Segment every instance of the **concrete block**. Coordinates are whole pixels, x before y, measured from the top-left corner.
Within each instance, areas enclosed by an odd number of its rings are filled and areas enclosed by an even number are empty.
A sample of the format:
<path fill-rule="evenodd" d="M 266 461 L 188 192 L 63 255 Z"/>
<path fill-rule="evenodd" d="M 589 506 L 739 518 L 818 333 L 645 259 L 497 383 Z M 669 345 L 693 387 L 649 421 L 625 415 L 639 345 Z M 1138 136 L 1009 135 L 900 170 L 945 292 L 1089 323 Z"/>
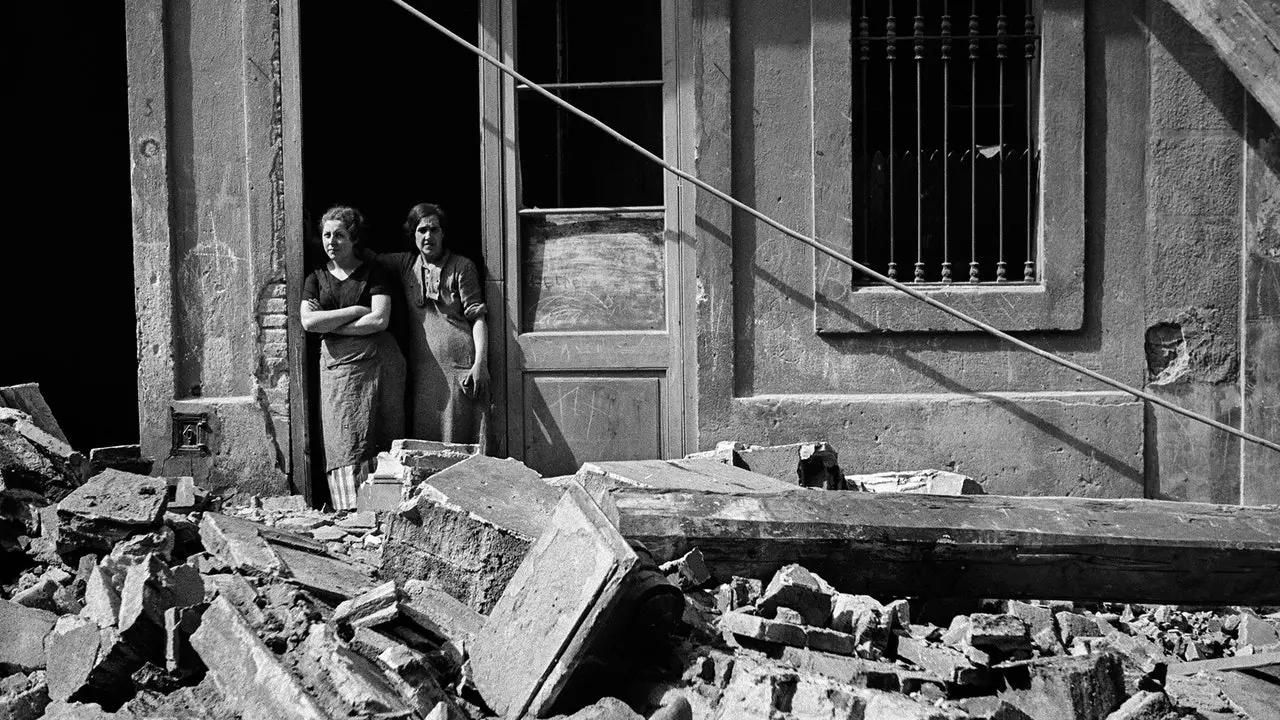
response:
<path fill-rule="evenodd" d="M 802 490 L 795 482 L 786 482 L 709 459 L 686 459 L 682 460 L 660 460 L 597 462 L 584 463 L 574 477 L 593 494 L 597 489 L 630 488 L 647 488 L 676 491 L 726 493 L 738 494 L 771 493 Z"/>
<path fill-rule="evenodd" d="M 700 586 L 710 580 L 711 576 L 701 552 L 695 548 L 681 557 L 663 564 L 659 567 L 661 571 L 674 584 L 682 590 L 690 590 Z"/>
<path fill-rule="evenodd" d="M 612 697 L 605 697 L 589 706 L 583 708 L 564 718 L 564 720 L 644 720 L 644 718 L 619 699 Z"/>
<path fill-rule="evenodd" d="M 763 584 L 759 579 L 736 576 L 732 576 L 729 582 L 723 584 L 717 590 L 716 598 L 717 610 L 722 613 L 755 604 L 763 593 Z"/>
<path fill-rule="evenodd" d="M 401 612 L 410 620 L 421 627 L 444 638 L 469 645 L 481 631 L 486 620 L 484 616 L 447 593 L 424 581 L 412 580 L 404 582 L 402 590 Z"/>
<path fill-rule="evenodd" d="M 474 684 L 490 707 L 498 714 L 516 718 L 526 713 L 539 717 L 549 712 L 579 664 L 608 631 L 609 621 L 624 601 L 623 587 L 640 560 L 584 489 L 573 485 L 567 487 L 542 535 L 531 548 L 490 615 L 474 645 L 471 656 Z M 444 472 L 451 472 L 471 462 L 474 458 Z"/>
<path fill-rule="evenodd" d="M 1061 639 L 1064 645 L 1070 646 L 1075 637 L 1100 637 L 1097 625 L 1091 618 L 1069 611 L 1059 611 L 1055 615 Z"/>
<path fill-rule="evenodd" d="M 801 672 L 821 675 L 847 685 L 877 689 L 895 690 L 900 687 L 899 676 L 900 668 L 889 662 L 865 659 L 845 654 L 838 654 L 820 651 L 813 648 L 799 648 L 788 646 L 782 648 L 779 658 L 783 663 Z"/>
<path fill-rule="evenodd" d="M 107 469 L 114 469 L 141 475 L 150 475 L 155 459 L 142 457 L 140 444 L 110 446 L 90 449 L 89 457 L 90 474 L 97 474 Z"/>
<path fill-rule="evenodd" d="M 165 479 L 145 476 L 109 469 L 94 477 L 71 493 L 58 504 L 58 514 L 60 523 L 58 549 L 62 553 L 90 550 L 108 553 L 117 543 L 132 535 L 147 532 L 160 527 L 167 502 Z"/>
<path fill-rule="evenodd" d="M 1006 607 L 1008 613 L 1020 619 L 1026 624 L 1029 635 L 1034 636 L 1044 630 L 1056 631 L 1055 621 L 1053 611 L 1045 606 L 1014 600 L 1008 600 Z"/>
<path fill-rule="evenodd" d="M 782 567 L 777 571 L 765 589 L 758 604 L 761 614 L 767 617 L 779 606 L 789 607 L 800 612 L 805 619 L 806 624 L 818 627 L 826 627 L 831 618 L 832 610 L 832 599 L 836 591 L 824 580 L 796 563 Z"/>
<path fill-rule="evenodd" d="M 1162 720 L 1174 712 L 1174 717 L 1180 717 L 1168 695 L 1163 692 L 1140 691 L 1127 699 L 1121 706 L 1108 716 L 1106 720 Z"/>
<path fill-rule="evenodd" d="M 0 718 L 7 720 L 36 720 L 43 717 L 50 700 L 44 671 L 35 671 L 29 674 L 17 673 L 0 679 Z"/>
<path fill-rule="evenodd" d="M 871 596 L 836 593 L 832 600 L 832 615 L 829 626 L 838 631 L 851 634 L 860 654 L 870 657 L 878 657 L 886 647 L 890 631 L 890 626 L 894 621 L 894 615 L 888 614 L 885 607 Z"/>
<path fill-rule="evenodd" d="M 68 700 L 86 685 L 92 671 L 97 663 L 100 640 L 100 629 L 92 620 L 74 616 L 64 616 L 59 618 L 46 641 L 49 696 L 54 701 Z"/>
<path fill-rule="evenodd" d="M 256 575 L 289 577 L 291 573 L 285 563 L 267 542 L 260 536 L 258 524 L 245 520 L 217 513 L 205 512 L 200 523 L 200 535 L 206 551 L 218 558 L 233 570 Z"/>
<path fill-rule="evenodd" d="M 1017 616 L 1009 614 L 974 613 L 969 616 L 970 622 L 966 637 L 966 644 L 979 649 L 1007 653 L 1018 651 L 1030 651 L 1031 644 L 1027 625 Z"/>
<path fill-rule="evenodd" d="M 1053 657 L 1018 663 L 1002 670 L 1005 686 L 998 691 L 998 697 L 1005 703 L 1036 720 L 1103 720 L 1120 706 L 1125 696 L 1120 662 L 1114 655 L 1104 653 L 1080 657 Z"/>
<path fill-rule="evenodd" d="M 884 492 L 914 494 L 959 495 L 985 494 L 982 485 L 970 477 L 949 471 L 926 469 L 927 470 L 887 472 L 844 476 L 850 489 L 871 492 Z"/>
<path fill-rule="evenodd" d="M 388 581 L 361 595 L 342 602 L 335 609 L 330 622 L 337 623 L 346 622 L 358 627 L 368 627 L 392 620 L 399 615 L 400 594 L 394 581 Z"/>
<path fill-rule="evenodd" d="M 95 622 L 98 626 L 105 627 L 115 625 L 119 616 L 120 600 L 119 587 L 116 576 L 106 568 L 101 566 L 95 566 L 88 576 L 84 598 L 84 607 L 81 612 L 83 616 Z"/>
<path fill-rule="evenodd" d="M 1256 648 L 1266 647 L 1280 642 L 1280 635 L 1273 624 L 1254 615 L 1243 613 L 1239 617 L 1241 621 L 1237 627 L 1237 646 L 1252 646 Z"/>
<path fill-rule="evenodd" d="M 69 442 L 42 394 L 37 383 L 23 383 L 0 388 L 0 406 L 25 413 L 38 428 L 64 443 Z"/>
<path fill-rule="evenodd" d="M 240 713 L 244 720 L 325 720 L 328 716 L 307 692 L 300 682 L 278 659 L 225 597 L 216 598 L 206 612 L 200 628 L 191 638 L 191 643 L 226 699 L 226 705 Z"/>
<path fill-rule="evenodd" d="M 534 541 L 541 535 L 560 492 L 543 483 L 536 472 L 516 461 L 476 455 L 434 475 L 392 515 L 382 553 L 382 577 L 406 581 L 412 579 L 429 580 L 478 611 L 485 614 L 491 610 Z"/>
<path fill-rule="evenodd" d="M 27 413 L 7 408 L 0 408 L 0 424 L 11 428 L 47 460 L 55 474 L 44 476 L 41 486 L 28 488 L 39 492 L 54 503 L 60 500 L 89 477 L 89 462 L 83 455 L 72 448 L 64 439 L 45 430 Z M 0 444 L 10 445 L 10 441 L 0 440 Z"/>
<path fill-rule="evenodd" d="M 991 683 L 990 671 L 985 667 L 976 666 L 960 651 L 946 645 L 935 645 L 907 636 L 899 636 L 897 640 L 897 655 L 899 659 L 906 660 L 934 674 L 948 683 L 984 687 Z"/>
<path fill-rule="evenodd" d="M 806 628 L 800 625 L 738 612 L 728 612 L 719 617 L 720 628 L 738 637 L 804 648 L 808 646 Z"/>
<path fill-rule="evenodd" d="M 838 463 L 838 452 L 827 442 L 807 442 L 773 446 L 739 445 L 735 452 L 745 469 L 790 484 L 834 490 L 844 489 L 845 485 Z"/>
<path fill-rule="evenodd" d="M 26 607 L 6 600 L 0 600 L 0 673 L 27 672 L 45 667 L 44 640 L 54 626 L 58 616 L 46 610 Z"/>
<path fill-rule="evenodd" d="M 298 668 L 309 685 L 316 689 L 330 716 L 353 716 L 364 717 L 375 715 L 405 716 L 415 709 L 426 713 L 430 708 L 411 708 L 383 674 L 376 664 L 354 652 L 340 642 L 333 627 L 328 624 L 313 624 L 301 648 L 305 657 L 299 661 Z M 325 703 L 326 695 L 337 696 Z"/>

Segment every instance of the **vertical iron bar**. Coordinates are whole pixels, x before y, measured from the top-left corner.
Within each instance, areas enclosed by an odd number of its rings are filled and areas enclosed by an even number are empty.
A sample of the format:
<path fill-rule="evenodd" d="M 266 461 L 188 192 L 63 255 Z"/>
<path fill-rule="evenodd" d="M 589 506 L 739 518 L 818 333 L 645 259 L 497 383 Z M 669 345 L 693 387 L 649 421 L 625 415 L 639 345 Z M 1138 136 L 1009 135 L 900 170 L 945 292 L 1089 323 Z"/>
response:
<path fill-rule="evenodd" d="M 949 132 L 949 70 L 951 47 L 951 21 L 949 13 L 949 0 L 944 0 L 944 7 L 941 22 L 941 57 L 943 69 L 943 104 L 944 108 L 943 123 L 943 244 L 944 248 L 941 275 L 941 280 L 944 284 L 952 282 L 952 272 L 949 251 L 949 161 L 950 155 Z"/>
<path fill-rule="evenodd" d="M 895 218 L 895 180 L 895 113 L 894 90 L 896 50 L 896 19 L 894 13 L 893 0 L 889 0 L 886 24 L 886 58 L 888 62 L 888 75 L 889 144 L 888 159 L 889 163 L 888 184 L 889 210 L 889 261 L 886 275 L 892 279 L 897 279 Z"/>
<path fill-rule="evenodd" d="M 861 105 L 859 119 L 861 127 L 861 145 L 863 173 L 862 204 L 863 254 L 864 263 L 870 261 L 869 241 L 870 189 L 870 154 L 868 145 L 867 96 L 867 69 L 870 59 L 870 34 L 869 19 L 866 13 L 866 0 L 862 0 L 861 9 L 862 13 L 859 21 L 860 53 Z"/>
<path fill-rule="evenodd" d="M 563 111 L 558 108 L 555 111 L 555 177 L 556 207 L 564 207 L 563 163 L 564 151 L 564 140 Z M 565 34 L 564 30 L 565 16 L 564 0 L 557 0 L 555 7 L 556 39 L 556 58 L 555 83 L 565 82 Z"/>
<path fill-rule="evenodd" d="M 923 282 L 925 278 L 923 258 L 923 198 L 922 187 L 923 165 L 921 84 L 922 80 L 922 62 L 924 54 L 924 21 L 922 13 L 922 0 L 917 0 L 913 27 L 915 70 L 916 132 L 916 228 L 917 232 L 916 257 L 914 268 L 914 282 Z"/>
<path fill-rule="evenodd" d="M 1033 121 L 1033 83 L 1036 27 L 1032 4 L 1033 0 L 1026 0 L 1024 31 L 1024 48 L 1026 84 L 1025 104 L 1026 108 L 1026 157 L 1027 173 L 1026 210 L 1026 255 L 1024 265 L 1024 282 L 1036 282 L 1035 262 L 1033 254 L 1034 202 L 1035 193 L 1034 189 L 1036 160 Z"/>
<path fill-rule="evenodd" d="M 969 48 L 970 70 L 970 112 L 971 146 L 969 151 L 971 167 L 970 200 L 970 229 L 971 253 L 969 267 L 969 282 L 974 283 L 980 282 L 976 243 L 976 186 L 977 151 L 976 134 L 976 99 L 978 44 L 979 21 L 976 12 L 976 0 L 971 0 L 971 13 L 969 19 Z"/>
<path fill-rule="evenodd" d="M 999 75 L 997 112 L 998 116 L 998 146 L 997 150 L 998 194 L 998 258 L 996 276 L 996 282 L 1007 282 L 1007 268 L 1004 255 L 1005 246 L 1004 217 L 1004 202 L 1005 198 L 1004 185 L 1005 136 L 1004 131 L 1005 77 L 1007 50 L 1007 17 L 1005 13 L 1005 0 L 1000 0 L 997 21 L 997 54 Z"/>

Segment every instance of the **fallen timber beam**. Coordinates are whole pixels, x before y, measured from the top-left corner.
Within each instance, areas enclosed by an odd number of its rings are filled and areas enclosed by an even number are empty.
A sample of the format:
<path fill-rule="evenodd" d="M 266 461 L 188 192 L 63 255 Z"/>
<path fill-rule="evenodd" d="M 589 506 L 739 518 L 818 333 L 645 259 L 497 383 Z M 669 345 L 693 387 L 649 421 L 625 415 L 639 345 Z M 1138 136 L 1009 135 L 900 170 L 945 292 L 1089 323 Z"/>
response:
<path fill-rule="evenodd" d="M 1113 500 L 1049 497 L 895 495 L 814 491 L 746 495 L 675 492 L 627 488 L 612 491 L 622 536 L 643 542 L 660 563 L 698 547 L 717 582 L 735 575 L 767 579 L 784 564 L 799 563 L 820 574 L 841 591 L 893 597 L 916 596 L 1100 600 L 1192 604 L 1276 604 L 1280 596 L 1280 507 L 1246 507 L 1149 500 Z"/>

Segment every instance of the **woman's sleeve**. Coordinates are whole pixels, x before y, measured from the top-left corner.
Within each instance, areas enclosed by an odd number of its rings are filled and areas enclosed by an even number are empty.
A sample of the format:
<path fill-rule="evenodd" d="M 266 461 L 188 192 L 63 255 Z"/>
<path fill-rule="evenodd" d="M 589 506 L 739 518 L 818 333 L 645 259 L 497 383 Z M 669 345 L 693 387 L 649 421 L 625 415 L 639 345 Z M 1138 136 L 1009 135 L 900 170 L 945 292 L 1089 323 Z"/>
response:
<path fill-rule="evenodd" d="M 376 295 L 393 295 L 395 288 L 391 275 L 384 266 L 375 261 L 370 266 L 366 289 L 367 293 L 371 296 Z"/>
<path fill-rule="evenodd" d="M 318 278 L 314 272 L 307 275 L 304 284 L 302 295 L 302 300 L 314 300 L 319 301 L 320 290 Z"/>
<path fill-rule="evenodd" d="M 477 318 L 486 315 L 487 311 L 477 269 L 474 264 L 468 259 L 460 257 L 458 265 L 459 277 L 458 286 L 464 316 L 469 321 L 474 322 Z"/>

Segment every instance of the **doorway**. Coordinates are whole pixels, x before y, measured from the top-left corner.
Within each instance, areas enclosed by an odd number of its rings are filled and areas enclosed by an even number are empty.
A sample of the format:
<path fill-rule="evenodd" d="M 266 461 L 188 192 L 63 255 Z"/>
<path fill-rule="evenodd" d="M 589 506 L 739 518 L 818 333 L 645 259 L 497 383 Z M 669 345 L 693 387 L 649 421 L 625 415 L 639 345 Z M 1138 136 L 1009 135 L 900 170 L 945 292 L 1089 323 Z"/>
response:
<path fill-rule="evenodd" d="M 399 252 L 413 249 L 400 229 L 409 208 L 420 202 L 437 202 L 448 214 L 447 243 L 452 250 L 473 260 L 484 278 L 487 264 L 482 254 L 478 61 L 470 53 L 393 3 L 352 4 L 299 3 L 299 41 L 301 101 L 303 214 L 305 231 L 304 258 L 307 273 L 324 262 L 316 224 L 327 208 L 340 203 L 358 208 L 366 219 L 366 245 L 377 252 Z M 318 338 L 306 335 L 308 429 L 316 456 L 309 473 L 314 506 L 327 501 L 327 487 L 319 457 Z M 410 3 L 462 37 L 474 42 L 477 35 L 477 9 L 474 3 L 430 3 L 420 0 Z"/>

